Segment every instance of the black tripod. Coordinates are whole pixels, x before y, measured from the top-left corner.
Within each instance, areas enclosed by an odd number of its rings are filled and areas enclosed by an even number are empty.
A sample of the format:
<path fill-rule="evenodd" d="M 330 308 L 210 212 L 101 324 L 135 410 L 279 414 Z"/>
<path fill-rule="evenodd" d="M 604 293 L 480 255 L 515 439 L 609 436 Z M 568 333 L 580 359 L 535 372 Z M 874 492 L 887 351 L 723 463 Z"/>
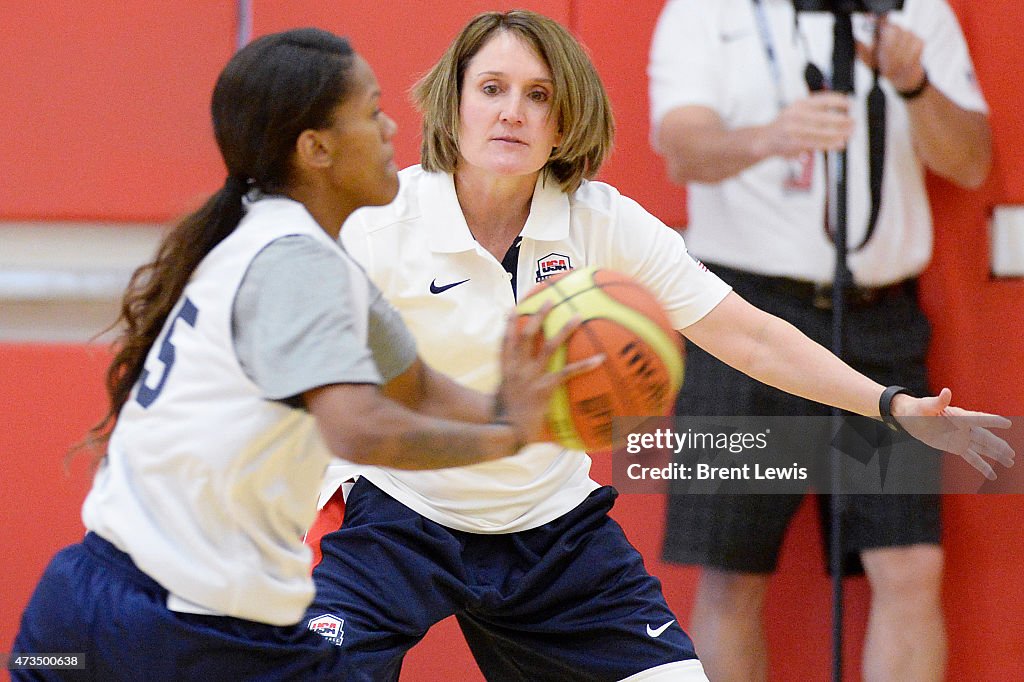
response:
<path fill-rule="evenodd" d="M 832 225 L 836 257 L 832 291 L 832 352 L 842 358 L 845 350 L 845 331 L 846 295 L 854 283 L 848 264 L 847 152 L 844 148 L 837 153 L 833 176 L 835 180 L 832 202 L 834 209 L 829 219 Z M 830 569 L 833 599 L 832 607 L 833 625 L 832 632 L 833 682 L 842 680 L 843 566 L 842 518 L 845 507 L 842 472 L 843 455 L 834 444 L 830 453 L 830 499 L 831 515 L 830 538 Z M 870 172 L 871 207 L 866 234 L 860 246 L 865 245 L 873 233 L 880 209 L 885 142 L 885 99 L 878 83 L 879 75 L 876 67 L 874 84 L 867 98 Z M 844 93 L 854 93 L 854 66 L 856 55 L 852 24 L 852 8 L 832 10 L 835 18 L 832 69 L 832 90 Z M 842 417 L 840 409 L 833 409 L 833 437 L 838 433 Z"/>
<path fill-rule="evenodd" d="M 835 179 L 834 206 L 834 239 L 836 258 L 832 292 L 832 352 L 842 358 L 845 350 L 845 329 L 846 291 L 854 281 L 848 265 L 847 222 L 847 153 L 845 148 L 838 151 L 833 175 Z M 842 518 L 845 507 L 842 491 L 841 454 L 833 444 L 830 454 L 830 501 L 831 513 L 830 546 L 830 572 L 832 583 L 832 682 L 842 682 L 843 605 L 843 579 L 844 548 L 842 533 Z M 854 90 L 854 68 L 855 50 L 851 16 L 849 12 L 840 11 L 835 13 L 832 76 L 832 90 L 851 94 Z M 841 411 L 833 408 L 833 436 L 840 425 Z"/>
<path fill-rule="evenodd" d="M 832 63 L 832 90 L 847 93 L 854 93 L 854 66 L 856 55 L 852 18 L 853 12 L 869 12 L 879 15 L 902 8 L 904 0 L 794 0 L 795 11 L 830 12 L 835 17 Z M 825 205 L 834 207 L 829 217 L 836 251 L 836 260 L 832 291 L 832 350 L 839 358 L 844 355 L 846 295 L 854 280 L 848 264 L 847 195 L 847 151 L 843 149 L 836 153 L 834 172 L 829 176 L 835 181 L 832 202 Z M 844 552 L 841 523 L 845 506 L 842 471 L 843 455 L 833 443 L 830 453 L 830 571 L 832 582 L 832 682 L 842 682 L 843 583 L 842 579 Z M 874 86 L 868 97 L 868 117 L 871 175 L 870 180 L 872 203 L 864 245 L 872 234 L 880 206 L 885 140 L 885 100 L 878 83 L 877 67 Z M 810 66 L 807 73 L 810 90 L 818 90 L 824 86 L 819 70 L 814 78 Z M 833 437 L 837 434 L 841 418 L 841 410 L 833 409 Z"/>

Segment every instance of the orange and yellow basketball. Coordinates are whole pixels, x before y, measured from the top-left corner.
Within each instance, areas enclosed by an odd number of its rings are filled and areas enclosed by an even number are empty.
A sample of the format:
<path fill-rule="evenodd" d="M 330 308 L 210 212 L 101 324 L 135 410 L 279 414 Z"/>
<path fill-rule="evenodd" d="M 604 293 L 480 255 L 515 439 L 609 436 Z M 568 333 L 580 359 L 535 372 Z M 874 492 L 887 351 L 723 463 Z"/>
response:
<path fill-rule="evenodd" d="M 606 359 L 598 368 L 570 379 L 556 390 L 547 413 L 548 427 L 555 441 L 568 448 L 592 451 L 605 450 L 621 445 L 614 440 L 623 437 L 630 427 L 647 418 L 670 414 L 683 381 L 684 366 L 681 336 L 673 328 L 662 306 L 649 290 L 626 275 L 608 270 L 589 267 L 556 276 L 538 285 L 516 307 L 521 316 L 536 314 L 548 301 L 553 305 L 543 324 L 544 337 L 551 338 L 576 315 L 583 321 L 552 358 L 549 369 L 557 372 L 567 364 L 601 353 Z M 616 424 L 617 432 L 613 434 L 613 419 L 624 419 Z"/>

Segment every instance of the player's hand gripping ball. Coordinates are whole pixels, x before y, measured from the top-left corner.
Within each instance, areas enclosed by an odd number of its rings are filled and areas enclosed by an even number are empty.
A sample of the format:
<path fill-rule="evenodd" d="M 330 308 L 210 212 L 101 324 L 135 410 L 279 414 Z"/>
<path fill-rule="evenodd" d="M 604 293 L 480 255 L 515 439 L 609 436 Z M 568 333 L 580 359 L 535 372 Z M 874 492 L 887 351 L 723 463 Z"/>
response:
<path fill-rule="evenodd" d="M 649 417 L 670 415 L 683 380 L 684 367 L 682 341 L 659 302 L 645 287 L 622 273 L 589 267 L 552 277 L 538 285 L 517 306 L 521 325 L 528 315 L 537 314 L 548 301 L 553 305 L 543 323 L 544 338 L 551 338 L 576 315 L 582 323 L 555 353 L 550 362 L 549 371 L 558 371 L 568 364 L 598 354 L 605 354 L 605 361 L 595 369 L 573 377 L 556 389 L 547 412 L 547 426 L 554 440 L 567 448 L 591 451 L 607 450 L 623 444 L 613 441 L 613 418 L 630 418 L 616 421 L 615 438 L 621 439 L 634 426 Z"/>

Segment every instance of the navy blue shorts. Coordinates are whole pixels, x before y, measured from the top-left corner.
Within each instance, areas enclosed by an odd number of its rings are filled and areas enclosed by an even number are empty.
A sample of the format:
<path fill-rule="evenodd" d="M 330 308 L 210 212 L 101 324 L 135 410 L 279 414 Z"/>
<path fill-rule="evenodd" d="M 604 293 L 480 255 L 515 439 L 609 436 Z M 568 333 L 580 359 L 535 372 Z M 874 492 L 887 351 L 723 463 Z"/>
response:
<path fill-rule="evenodd" d="M 253 680 L 336 680 L 342 655 L 339 649 L 307 629 L 305 622 L 283 628 L 234 618 L 177 613 L 166 609 L 167 591 L 138 569 L 128 556 L 97 535 L 89 532 L 82 543 L 63 548 L 48 565 L 24 613 L 12 651 L 20 654 L 43 653 L 84 653 L 85 670 L 12 670 L 12 680 Z"/>
<path fill-rule="evenodd" d="M 523 532 L 487 535 L 456 531 L 426 519 L 379 490 L 365 479 L 358 480 L 348 496 L 342 528 L 319 538 L 323 559 L 313 571 L 318 593 L 306 621 L 342 622 L 341 630 L 330 633 L 352 667 L 347 680 L 397 681 L 404 655 L 434 624 L 455 613 L 483 675 L 492 680 L 619 680 L 652 667 L 696 658 L 693 645 L 666 604 L 659 581 L 646 571 L 641 555 L 628 542 L 620 526 L 607 515 L 617 494 L 610 486 L 596 490 L 576 509 L 549 524 Z"/>

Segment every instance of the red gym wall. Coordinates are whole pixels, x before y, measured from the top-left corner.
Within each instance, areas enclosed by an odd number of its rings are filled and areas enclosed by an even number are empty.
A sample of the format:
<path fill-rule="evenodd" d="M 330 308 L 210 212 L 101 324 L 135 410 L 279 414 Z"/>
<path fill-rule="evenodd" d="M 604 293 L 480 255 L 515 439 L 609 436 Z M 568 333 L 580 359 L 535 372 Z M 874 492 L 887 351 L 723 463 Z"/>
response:
<path fill-rule="evenodd" d="M 4 9 L 4 55 L 0 62 L 0 116 L 8 132 L 0 149 L 0 220 L 166 221 L 188 210 L 221 183 L 223 174 L 208 125 L 208 97 L 216 75 L 235 47 L 235 2 L 193 0 L 166 5 L 127 0 L 108 10 L 98 5 L 41 0 L 26 8 Z M 1024 71 L 1024 54 L 1016 48 L 1024 22 L 1024 6 L 1017 0 L 955 1 L 990 106 L 997 154 L 994 174 L 982 190 L 968 194 L 934 178 L 930 185 L 937 224 L 936 256 L 923 282 L 923 299 L 934 323 L 933 385 L 953 387 L 958 402 L 1009 415 L 1024 415 L 1020 370 L 1024 358 L 1024 283 L 1020 280 L 994 281 L 989 275 L 987 223 L 992 205 L 1024 202 L 1024 110 L 1016 75 Z M 675 226 L 685 225 L 684 192 L 665 182 L 661 163 L 649 149 L 645 73 L 647 46 L 662 0 L 633 0 L 625 17 L 615 3 L 586 0 L 439 3 L 429 0 L 377 3 L 255 2 L 255 34 L 301 25 L 319 25 L 349 36 L 374 67 L 385 92 L 384 106 L 400 125 L 396 146 L 400 166 L 417 161 L 419 125 L 405 93 L 467 20 L 478 11 L 519 6 L 543 12 L 569 26 L 587 46 L 610 92 L 618 125 L 615 153 L 601 176 Z M 60 547 L 82 536 L 79 507 L 90 480 L 84 460 L 63 469 L 63 454 L 104 412 L 103 372 L 109 356 L 97 346 L 0 344 L 0 395 L 5 413 L 0 438 L 0 532 L 7 554 L 0 577 L 0 651 L 9 649 L 20 613 L 48 558 Z M 944 518 L 948 562 L 944 590 L 950 638 L 949 680 L 1024 680 L 1024 585 L 1016 577 L 1024 556 L 1019 530 L 1024 510 L 1019 496 L 947 496 Z M 772 680 L 825 680 L 829 670 L 829 582 L 823 571 L 815 517 L 806 505 L 786 546 L 779 575 L 772 585 L 768 613 Z M 697 572 L 659 562 L 663 500 L 656 496 L 623 495 L 614 513 L 664 584 L 670 603 L 686 623 Z M 402 680 L 481 679 L 452 621 L 445 621 L 409 654 Z M 855 680 L 869 595 L 863 579 L 854 579 L 847 586 L 846 680 Z M 597 479 L 610 481 L 610 462 L 596 461 Z"/>

